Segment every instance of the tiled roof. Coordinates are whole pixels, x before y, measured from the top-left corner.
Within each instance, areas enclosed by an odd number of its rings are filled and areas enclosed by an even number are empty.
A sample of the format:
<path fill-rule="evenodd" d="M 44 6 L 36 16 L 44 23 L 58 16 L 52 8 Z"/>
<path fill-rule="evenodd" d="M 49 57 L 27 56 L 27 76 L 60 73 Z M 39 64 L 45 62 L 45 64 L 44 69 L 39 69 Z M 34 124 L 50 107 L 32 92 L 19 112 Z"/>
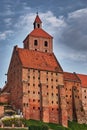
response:
<path fill-rule="evenodd" d="M 40 37 L 49 38 L 53 38 L 53 37 L 42 29 L 40 28 L 36 28 L 28 35 L 31 36 Z"/>
<path fill-rule="evenodd" d="M 64 80 L 73 81 L 81 82 L 80 81 L 79 79 L 75 73 L 65 72 L 64 73 Z"/>
<path fill-rule="evenodd" d="M 82 87 L 87 87 L 87 75 L 79 74 L 77 74 L 77 75 L 81 81 L 82 85 Z"/>
<path fill-rule="evenodd" d="M 38 23 L 42 23 L 42 22 L 38 15 L 37 15 L 35 19 L 34 24 L 35 22 Z"/>
<path fill-rule="evenodd" d="M 62 72 L 62 68 L 60 66 L 53 53 L 48 53 L 36 51 L 26 49 L 18 48 L 17 51 L 18 51 L 18 55 L 21 61 L 23 67 L 34 68 L 35 69 L 46 70 L 51 71 Z"/>

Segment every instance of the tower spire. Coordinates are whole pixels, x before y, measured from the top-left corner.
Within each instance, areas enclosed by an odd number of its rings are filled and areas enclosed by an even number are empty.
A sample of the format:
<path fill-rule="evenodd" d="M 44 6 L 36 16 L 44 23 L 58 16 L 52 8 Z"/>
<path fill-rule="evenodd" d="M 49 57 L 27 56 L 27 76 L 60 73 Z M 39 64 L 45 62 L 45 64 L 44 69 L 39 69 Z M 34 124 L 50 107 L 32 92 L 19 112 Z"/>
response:
<path fill-rule="evenodd" d="M 42 22 L 38 14 L 38 12 L 35 13 L 37 14 L 35 20 L 33 24 L 34 24 L 34 29 L 37 28 L 41 28 L 42 26 Z"/>

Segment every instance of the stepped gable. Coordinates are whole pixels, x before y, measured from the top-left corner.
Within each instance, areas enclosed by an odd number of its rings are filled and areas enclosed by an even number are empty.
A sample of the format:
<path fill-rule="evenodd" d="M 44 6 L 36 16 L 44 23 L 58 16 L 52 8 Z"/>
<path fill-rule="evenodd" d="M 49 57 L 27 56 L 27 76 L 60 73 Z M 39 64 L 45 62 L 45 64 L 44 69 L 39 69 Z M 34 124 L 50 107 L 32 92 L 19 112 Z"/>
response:
<path fill-rule="evenodd" d="M 80 80 L 76 74 L 75 73 L 65 72 L 64 73 L 64 80 L 71 81 L 75 81 L 80 82 Z"/>
<path fill-rule="evenodd" d="M 26 49 L 19 48 L 17 49 L 19 58 L 20 59 L 23 66 L 23 67 L 32 68 L 43 70 L 51 71 L 58 72 L 62 72 L 62 68 L 60 66 L 53 53 L 45 53 L 43 52 L 30 50 Z"/>
<path fill-rule="evenodd" d="M 77 74 L 77 75 L 81 81 L 82 85 L 82 87 L 86 87 L 87 89 L 87 75 L 79 74 Z"/>

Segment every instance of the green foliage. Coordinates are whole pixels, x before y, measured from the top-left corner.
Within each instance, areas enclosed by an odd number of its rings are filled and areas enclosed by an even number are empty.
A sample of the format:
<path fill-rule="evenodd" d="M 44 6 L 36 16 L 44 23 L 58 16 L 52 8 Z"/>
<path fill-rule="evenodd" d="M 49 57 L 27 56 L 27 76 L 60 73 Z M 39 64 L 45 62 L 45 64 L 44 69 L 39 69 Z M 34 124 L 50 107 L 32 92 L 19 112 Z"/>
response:
<path fill-rule="evenodd" d="M 70 130 L 72 129 L 68 128 L 61 126 L 57 126 L 55 130 Z"/>
<path fill-rule="evenodd" d="M 79 123 L 72 121 L 74 122 L 69 122 L 69 127 L 73 130 L 87 130 L 87 124 L 77 124 Z"/>
<path fill-rule="evenodd" d="M 15 126 L 22 126 L 22 124 L 23 124 L 29 128 L 29 130 L 49 130 L 47 129 L 55 130 L 87 130 L 87 125 L 85 124 L 79 124 L 76 122 L 69 122 L 69 126 L 70 127 L 66 128 L 58 124 L 50 123 L 45 123 L 41 121 L 31 120 L 26 120 L 22 118 L 21 119 L 19 118 L 9 118 L 11 119 L 7 119 L 3 120 L 4 125 L 7 126 L 12 126 L 13 123 Z"/>
<path fill-rule="evenodd" d="M 46 125 L 42 125 L 42 130 L 48 130 L 50 128 Z"/>
<path fill-rule="evenodd" d="M 48 130 L 49 129 L 47 125 L 38 126 L 36 125 L 31 125 L 27 128 L 29 128 L 29 130 Z"/>
<path fill-rule="evenodd" d="M 23 123 L 22 118 L 9 118 L 7 119 L 2 120 L 2 121 L 5 127 L 6 126 L 10 126 L 11 127 L 13 123 L 16 127 L 18 127 L 22 126 Z"/>

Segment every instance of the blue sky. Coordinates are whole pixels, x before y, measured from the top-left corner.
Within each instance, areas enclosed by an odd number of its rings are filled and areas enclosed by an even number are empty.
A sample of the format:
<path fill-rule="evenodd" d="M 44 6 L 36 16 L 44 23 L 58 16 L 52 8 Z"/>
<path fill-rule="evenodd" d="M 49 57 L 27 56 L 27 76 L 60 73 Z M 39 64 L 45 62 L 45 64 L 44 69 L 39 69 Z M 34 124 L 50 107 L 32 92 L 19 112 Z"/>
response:
<path fill-rule="evenodd" d="M 10 61 L 13 49 L 13 46 L 18 45 L 19 47 L 23 47 L 23 43 L 22 42 L 28 33 L 30 33 L 33 29 L 33 22 L 35 18 L 37 10 L 39 13 L 39 15 L 43 23 L 43 29 L 49 33 L 54 37 L 53 44 L 54 48 L 54 52 L 62 67 L 64 71 L 67 71 L 81 73 L 87 74 L 87 0 L 48 0 L 50 1 L 45 0 L 41 1 L 42 0 L 30 0 L 32 1 L 26 0 L 1 0 L 0 3 L 0 87 L 3 87 L 5 83 L 6 79 L 6 75 Z"/>

